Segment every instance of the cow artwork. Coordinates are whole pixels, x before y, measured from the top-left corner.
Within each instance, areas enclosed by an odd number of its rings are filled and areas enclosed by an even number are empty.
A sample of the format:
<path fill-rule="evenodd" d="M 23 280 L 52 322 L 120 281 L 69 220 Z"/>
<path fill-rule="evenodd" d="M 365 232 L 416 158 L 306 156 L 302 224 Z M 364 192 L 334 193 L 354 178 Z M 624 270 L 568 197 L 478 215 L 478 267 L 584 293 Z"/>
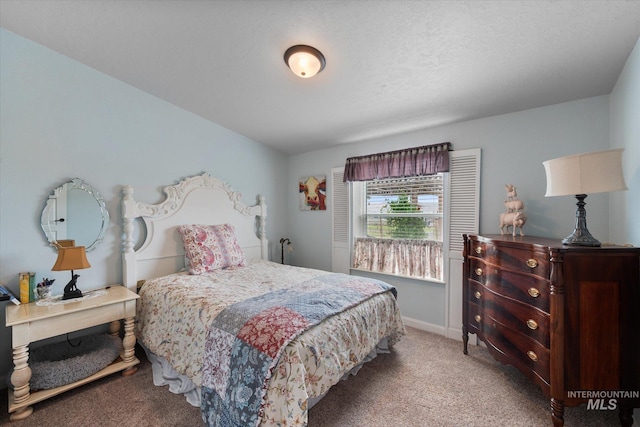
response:
<path fill-rule="evenodd" d="M 326 210 L 326 176 L 310 176 L 308 177 L 304 177 L 299 180 L 299 202 L 300 210 Z"/>

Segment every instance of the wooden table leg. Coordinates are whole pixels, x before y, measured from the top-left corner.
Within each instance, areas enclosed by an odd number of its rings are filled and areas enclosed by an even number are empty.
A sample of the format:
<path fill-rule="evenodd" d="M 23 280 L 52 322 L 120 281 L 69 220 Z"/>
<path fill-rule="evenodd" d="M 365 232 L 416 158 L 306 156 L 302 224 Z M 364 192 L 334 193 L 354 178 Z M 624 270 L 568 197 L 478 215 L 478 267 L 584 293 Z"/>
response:
<path fill-rule="evenodd" d="M 112 321 L 109 325 L 109 334 L 112 336 L 120 336 L 121 322 L 120 320 L 115 320 L 117 321 Z"/>
<path fill-rule="evenodd" d="M 11 376 L 11 383 L 13 387 L 13 400 L 14 404 L 19 404 L 28 400 L 30 396 L 30 387 L 29 383 L 32 375 L 32 371 L 28 364 L 28 358 L 29 352 L 27 344 L 14 348 L 13 351 L 14 371 Z M 28 406 L 18 410 L 10 415 L 10 420 L 20 420 L 26 418 L 32 414 L 33 410 L 32 406 Z"/>
<path fill-rule="evenodd" d="M 134 329 L 134 318 L 131 317 L 124 320 L 123 352 L 122 351 L 121 357 L 123 361 L 128 362 L 134 360 L 135 356 L 135 349 L 136 339 L 133 331 Z M 122 376 L 127 376 L 132 375 L 137 372 L 137 365 L 127 369 L 122 372 Z"/>

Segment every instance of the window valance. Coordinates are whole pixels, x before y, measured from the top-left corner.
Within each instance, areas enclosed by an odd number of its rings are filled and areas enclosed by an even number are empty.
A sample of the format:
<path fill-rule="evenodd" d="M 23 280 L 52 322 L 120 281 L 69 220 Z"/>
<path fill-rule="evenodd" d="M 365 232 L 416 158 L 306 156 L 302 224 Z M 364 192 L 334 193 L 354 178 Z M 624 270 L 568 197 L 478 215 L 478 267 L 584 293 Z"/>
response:
<path fill-rule="evenodd" d="M 346 160 L 343 181 L 366 181 L 378 179 L 430 175 L 449 171 L 449 151 L 451 147 L 450 141 L 439 144 L 431 145 L 350 158 Z"/>

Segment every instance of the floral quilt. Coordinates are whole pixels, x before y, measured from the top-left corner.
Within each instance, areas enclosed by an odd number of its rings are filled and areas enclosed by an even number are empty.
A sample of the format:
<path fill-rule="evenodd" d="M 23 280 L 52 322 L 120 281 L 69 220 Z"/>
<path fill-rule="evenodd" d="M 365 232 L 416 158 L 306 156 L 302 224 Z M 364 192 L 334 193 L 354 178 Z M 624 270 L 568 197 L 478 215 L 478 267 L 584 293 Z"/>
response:
<path fill-rule="evenodd" d="M 202 392 L 201 406 L 208 412 L 206 418 L 213 426 L 219 410 L 209 411 L 213 406 L 211 393 L 215 392 L 221 401 L 214 405 L 229 406 L 225 401 L 241 406 L 241 411 L 252 412 L 251 425 L 241 421 L 238 425 L 285 426 L 306 425 L 308 412 L 307 401 L 322 395 L 348 371 L 362 361 L 381 339 L 387 337 L 392 345 L 405 331 L 392 289 L 383 283 L 355 276 L 336 275 L 322 271 L 281 265 L 266 261 L 251 261 L 247 267 L 238 267 L 198 276 L 181 273 L 147 281 L 140 292 L 136 330 L 137 336 L 150 351 L 167 359 L 177 372 L 188 377 Z M 261 371 L 265 381 L 260 381 L 257 374 L 252 377 L 251 387 L 224 387 L 225 381 L 234 378 L 232 364 L 244 358 L 256 367 L 254 356 L 259 355 L 268 361 Z M 269 326 L 258 320 L 267 317 L 281 320 L 293 316 L 297 321 L 282 328 L 277 339 L 265 340 L 265 335 L 255 333 Z M 312 282 L 333 290 L 342 279 L 347 283 L 345 288 L 328 297 L 313 297 Z M 224 357 L 210 352 L 219 348 L 228 352 L 227 365 L 217 365 Z M 239 306 L 245 321 L 235 319 L 230 307 Z M 344 298 L 358 293 L 361 303 L 353 305 Z M 228 344 L 236 341 L 239 333 L 253 344 Z M 260 300 L 271 301 L 266 307 L 256 305 Z M 294 296 L 292 289 L 302 290 L 301 297 Z M 329 314 L 328 318 L 322 322 L 318 313 Z M 227 418 L 238 420 L 237 412 Z M 316 301 L 322 302 L 318 307 L 313 307 Z M 224 421 L 216 425 L 232 425 Z"/>

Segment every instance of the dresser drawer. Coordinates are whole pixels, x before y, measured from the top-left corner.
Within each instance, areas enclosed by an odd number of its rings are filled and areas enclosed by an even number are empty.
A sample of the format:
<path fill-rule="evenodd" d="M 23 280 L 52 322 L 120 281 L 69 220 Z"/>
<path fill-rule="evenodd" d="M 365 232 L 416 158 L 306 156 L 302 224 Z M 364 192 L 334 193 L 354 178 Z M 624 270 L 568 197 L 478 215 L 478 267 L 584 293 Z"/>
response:
<path fill-rule="evenodd" d="M 473 333 L 479 335 L 481 334 L 481 329 L 482 311 L 481 307 L 471 301 L 468 305 L 468 327 L 469 333 Z"/>
<path fill-rule="evenodd" d="M 496 266 L 535 275 L 545 279 L 549 277 L 550 271 L 550 265 L 548 253 L 543 250 L 534 247 L 528 248 L 518 248 L 479 241 L 470 241 L 470 247 L 469 256 L 481 259 L 487 263 Z"/>
<path fill-rule="evenodd" d="M 485 313 L 482 323 L 482 335 L 483 339 L 487 345 L 492 351 L 496 350 L 508 359 L 508 363 L 514 366 L 524 373 L 530 376 L 533 375 L 541 379 L 548 385 L 550 381 L 550 351 L 535 340 L 515 330 L 508 327 Z"/>
<path fill-rule="evenodd" d="M 514 271 L 502 270 L 481 260 L 469 258 L 469 274 L 470 282 L 475 281 L 497 294 L 512 298 L 537 308 L 549 314 L 549 286 L 548 281 L 533 275 L 519 273 Z"/>
<path fill-rule="evenodd" d="M 469 284 L 470 288 L 469 296 L 470 302 L 478 306 L 480 315 L 488 316 L 494 319 L 508 327 L 518 331 L 534 339 L 546 348 L 550 348 L 549 321 L 549 315 L 541 310 L 495 293 L 476 282 L 471 281 Z"/>

